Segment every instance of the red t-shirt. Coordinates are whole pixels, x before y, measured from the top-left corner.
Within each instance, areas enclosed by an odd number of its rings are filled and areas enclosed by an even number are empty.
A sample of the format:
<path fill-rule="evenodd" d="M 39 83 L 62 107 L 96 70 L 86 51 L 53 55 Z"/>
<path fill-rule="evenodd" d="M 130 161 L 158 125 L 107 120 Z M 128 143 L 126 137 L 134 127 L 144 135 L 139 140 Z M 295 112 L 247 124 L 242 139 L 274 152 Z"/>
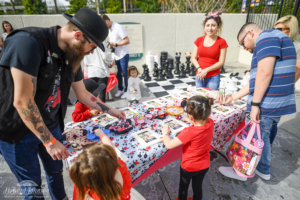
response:
<path fill-rule="evenodd" d="M 72 118 L 74 122 L 80 122 L 84 120 L 89 119 L 91 116 L 90 111 L 89 113 L 90 107 L 87 106 L 79 102 L 77 104 L 76 102 L 75 108 L 72 114 Z"/>
<path fill-rule="evenodd" d="M 193 126 L 193 125 L 182 130 L 180 134 L 176 137 L 183 143 L 183 151 L 181 165 L 182 168 L 189 172 L 198 171 L 209 168 L 210 164 L 210 156 L 209 154 L 211 142 L 213 137 L 214 125 L 213 120 L 209 118 L 204 126 Z"/>
<path fill-rule="evenodd" d="M 121 193 L 121 197 L 120 200 L 128 200 L 131 198 L 130 194 L 132 185 L 132 181 L 129 170 L 128 169 L 126 165 L 122 160 L 118 160 L 118 162 L 120 165 L 119 169 L 123 179 L 123 184 Z M 94 191 L 90 191 L 89 194 L 90 197 L 95 200 L 101 200 L 101 199 Z M 78 189 L 74 183 L 73 198 L 73 200 L 76 200 L 77 198 L 78 193 L 79 193 Z"/>
<path fill-rule="evenodd" d="M 198 62 L 201 68 L 204 69 L 211 66 L 219 61 L 220 53 L 221 49 L 225 48 L 229 47 L 228 46 L 225 40 L 222 38 L 218 36 L 216 41 L 215 42 L 212 46 L 208 47 L 203 46 L 204 42 L 205 36 L 200 36 L 202 37 L 197 38 L 194 43 L 198 48 L 197 54 L 198 56 Z M 220 73 L 220 67 L 219 69 L 212 71 L 208 72 L 206 76 L 207 77 L 215 76 L 216 75 Z"/>

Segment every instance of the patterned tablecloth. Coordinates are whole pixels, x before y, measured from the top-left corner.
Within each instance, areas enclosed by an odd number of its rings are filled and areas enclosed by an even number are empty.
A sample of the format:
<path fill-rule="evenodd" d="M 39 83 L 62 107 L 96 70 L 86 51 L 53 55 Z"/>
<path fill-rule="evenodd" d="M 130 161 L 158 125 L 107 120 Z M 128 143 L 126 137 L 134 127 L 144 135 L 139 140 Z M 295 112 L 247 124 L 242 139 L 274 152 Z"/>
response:
<path fill-rule="evenodd" d="M 160 130 L 162 126 L 156 125 L 159 123 L 159 119 L 154 119 L 149 121 L 141 127 L 141 125 L 136 125 L 133 130 L 128 133 L 119 135 L 118 134 L 110 133 L 108 135 L 116 147 L 124 154 L 128 157 L 127 166 L 131 173 L 132 180 L 134 182 L 142 175 L 156 162 L 168 151 L 162 142 L 151 146 L 146 149 L 140 146 L 136 139 L 130 135 L 133 133 L 144 128 L 150 128 L 159 134 L 161 134 Z M 234 108 L 234 111 L 225 117 L 217 113 L 213 112 L 211 116 L 214 122 L 215 126 L 214 134 L 211 146 L 219 152 L 234 132 L 235 130 L 244 119 L 245 113 L 243 109 Z M 81 128 L 85 129 L 89 132 L 91 132 L 93 128 L 99 126 L 99 121 L 96 117 L 82 122 L 76 123 L 69 122 L 65 126 L 65 130 L 75 128 Z M 146 108 L 146 106 L 142 104 L 138 104 L 140 105 L 130 107 L 139 113 L 143 112 Z M 67 149 L 73 154 L 71 147 Z M 168 116 L 168 118 L 172 118 L 174 116 Z M 165 163 L 166 165 L 170 163 Z"/>

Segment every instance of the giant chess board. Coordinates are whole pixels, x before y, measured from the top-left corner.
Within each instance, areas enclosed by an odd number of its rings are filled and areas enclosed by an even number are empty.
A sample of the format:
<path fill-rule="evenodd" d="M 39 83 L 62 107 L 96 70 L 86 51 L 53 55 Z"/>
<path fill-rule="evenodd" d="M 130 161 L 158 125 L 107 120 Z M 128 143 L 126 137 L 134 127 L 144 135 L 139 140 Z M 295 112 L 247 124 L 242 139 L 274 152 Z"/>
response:
<path fill-rule="evenodd" d="M 163 96 L 170 95 L 175 89 L 186 90 L 192 87 L 195 87 L 195 76 L 191 76 L 186 78 L 176 78 L 176 76 L 172 79 L 168 79 L 164 81 L 157 81 L 151 77 L 152 81 L 143 81 L 145 86 L 147 86 L 150 91 L 158 98 Z M 224 73 L 226 74 L 221 74 L 220 87 L 221 88 L 227 88 L 225 89 L 232 91 L 230 92 L 235 92 L 242 88 L 244 84 L 243 82 L 243 78 L 236 76 L 232 76 L 232 73 Z"/>

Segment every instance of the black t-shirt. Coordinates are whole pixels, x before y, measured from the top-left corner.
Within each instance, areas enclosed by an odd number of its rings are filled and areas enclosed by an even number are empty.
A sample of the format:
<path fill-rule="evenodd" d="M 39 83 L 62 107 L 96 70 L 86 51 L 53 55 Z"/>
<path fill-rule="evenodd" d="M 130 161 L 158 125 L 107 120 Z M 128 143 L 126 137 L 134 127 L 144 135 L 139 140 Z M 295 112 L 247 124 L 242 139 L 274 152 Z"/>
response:
<path fill-rule="evenodd" d="M 35 37 L 26 32 L 20 31 L 11 36 L 6 39 L 5 43 L 5 47 L 0 61 L 0 65 L 14 67 L 37 78 L 39 70 L 41 61 L 40 51 L 38 42 Z M 50 87 L 52 92 L 43 108 L 39 107 L 40 111 L 43 109 L 49 114 L 43 116 L 43 119 L 48 128 L 52 129 L 59 125 L 59 111 L 61 104 L 61 94 L 60 83 L 61 75 L 60 70 L 56 75 L 56 76 L 54 81 Z M 76 74 L 74 81 L 80 81 L 83 77 L 81 69 L 79 69 Z"/>

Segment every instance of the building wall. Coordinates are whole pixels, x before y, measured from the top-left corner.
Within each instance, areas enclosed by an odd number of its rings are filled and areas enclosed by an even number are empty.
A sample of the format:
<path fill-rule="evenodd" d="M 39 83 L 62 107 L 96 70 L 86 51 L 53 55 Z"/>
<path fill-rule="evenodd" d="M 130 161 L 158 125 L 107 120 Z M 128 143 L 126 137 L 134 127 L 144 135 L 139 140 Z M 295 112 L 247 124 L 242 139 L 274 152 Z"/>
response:
<path fill-rule="evenodd" d="M 183 53 L 188 51 L 192 52 L 194 44 L 193 43 L 197 37 L 203 35 L 202 23 L 205 17 L 203 13 L 195 14 L 186 13 L 180 14 L 163 14 L 110 14 L 109 16 L 112 21 L 121 22 L 134 22 L 141 23 L 143 27 L 143 37 L 144 55 L 142 59 L 129 63 L 137 66 L 140 70 L 145 61 L 145 56 L 149 51 L 153 54 L 160 54 L 161 51 L 167 51 L 170 57 L 174 57 L 175 52 L 181 52 Z M 246 21 L 246 14 L 222 14 L 223 26 L 223 30 L 221 36 L 226 40 L 229 45 L 226 58 L 226 64 L 237 62 L 248 64 L 251 59 L 251 55 L 240 48 L 236 38 L 238 32 L 240 28 Z M 13 24 L 14 29 L 28 26 L 34 26 L 47 27 L 57 25 L 63 26 L 68 21 L 61 15 L 0 15 L 0 21 L 6 20 Z M 130 40 L 134 40 L 134 38 L 129 38 Z M 1 28 L 0 33 L 3 33 Z"/>

